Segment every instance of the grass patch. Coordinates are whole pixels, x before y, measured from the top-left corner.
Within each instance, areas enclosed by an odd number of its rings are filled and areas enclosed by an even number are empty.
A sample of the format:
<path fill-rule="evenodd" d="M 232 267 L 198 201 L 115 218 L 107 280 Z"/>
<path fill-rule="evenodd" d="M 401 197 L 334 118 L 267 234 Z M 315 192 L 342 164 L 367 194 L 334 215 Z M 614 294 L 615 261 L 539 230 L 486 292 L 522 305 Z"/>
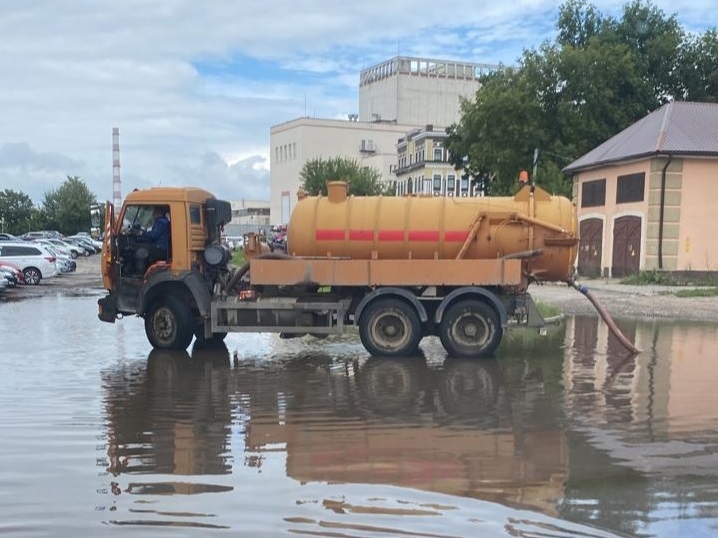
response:
<path fill-rule="evenodd" d="M 233 265 L 241 267 L 245 264 L 247 260 L 244 249 L 238 248 L 233 252 L 232 257 L 230 263 Z"/>
<path fill-rule="evenodd" d="M 540 301 L 535 301 L 536 306 L 538 310 L 542 317 L 547 318 L 556 316 L 562 313 L 561 312 L 560 308 L 552 304 L 545 303 Z"/>
<path fill-rule="evenodd" d="M 691 271 L 664 271 L 654 270 L 643 271 L 629 276 L 620 281 L 621 284 L 638 285 L 690 286 L 718 286 L 718 277 L 715 272 Z"/>
<path fill-rule="evenodd" d="M 651 270 L 649 271 L 641 271 L 624 278 L 620 282 L 621 284 L 632 285 L 663 285 L 672 286 L 681 285 L 676 280 L 672 274 L 664 271 Z"/>
<path fill-rule="evenodd" d="M 699 297 L 713 297 L 718 296 L 718 288 L 707 288 L 689 289 L 677 291 L 675 294 L 676 297 L 686 298 Z"/>

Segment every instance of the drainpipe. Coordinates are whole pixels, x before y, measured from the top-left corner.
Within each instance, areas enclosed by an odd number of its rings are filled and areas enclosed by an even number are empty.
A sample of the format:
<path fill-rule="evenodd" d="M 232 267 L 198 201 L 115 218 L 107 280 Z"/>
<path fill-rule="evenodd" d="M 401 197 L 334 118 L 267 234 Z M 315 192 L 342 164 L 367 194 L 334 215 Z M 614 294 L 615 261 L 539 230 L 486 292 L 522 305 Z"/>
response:
<path fill-rule="evenodd" d="M 664 217 L 665 207 L 666 179 L 667 169 L 671 163 L 673 158 L 673 154 L 668 153 L 668 159 L 662 170 L 661 181 L 659 216 L 658 245 L 658 269 L 663 270 L 663 251 L 662 247 L 663 239 Z"/>

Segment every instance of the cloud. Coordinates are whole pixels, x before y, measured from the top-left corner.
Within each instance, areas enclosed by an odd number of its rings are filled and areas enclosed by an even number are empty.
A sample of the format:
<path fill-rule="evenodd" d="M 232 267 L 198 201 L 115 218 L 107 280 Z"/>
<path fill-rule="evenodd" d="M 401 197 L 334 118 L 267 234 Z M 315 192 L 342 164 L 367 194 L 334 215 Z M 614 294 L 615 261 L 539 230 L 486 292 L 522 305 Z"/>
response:
<path fill-rule="evenodd" d="M 470 0 L 456 0 L 451 4 L 410 0 L 347 2 L 324 0 L 298 3 L 287 0 L 208 1 L 203 2 L 131 0 L 104 3 L 93 0 L 28 0 L 0 3 L 0 72 L 1 148 L 0 188 L 23 188 L 34 198 L 57 186 L 67 174 L 81 175 L 101 200 L 112 196 L 111 127 L 120 127 L 123 188 L 173 181 L 185 184 L 200 180 L 219 196 L 268 196 L 266 165 L 270 127 L 306 114 L 338 118 L 357 110 L 358 71 L 399 53 L 492 63 L 515 63 L 524 47 L 534 47 L 553 34 L 558 5 L 552 0 L 521 0 L 483 4 Z M 714 11 L 713 1 L 658 0 L 667 13 L 679 11 L 679 21 L 702 30 Z M 623 1 L 597 2 L 601 9 L 618 15 Z"/>

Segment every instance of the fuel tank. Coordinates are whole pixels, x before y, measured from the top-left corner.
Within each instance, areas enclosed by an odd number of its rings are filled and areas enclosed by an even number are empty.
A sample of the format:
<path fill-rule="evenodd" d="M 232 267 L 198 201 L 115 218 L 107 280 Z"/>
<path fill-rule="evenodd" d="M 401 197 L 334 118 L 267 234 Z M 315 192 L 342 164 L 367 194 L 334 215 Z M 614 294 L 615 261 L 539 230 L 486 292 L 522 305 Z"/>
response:
<path fill-rule="evenodd" d="M 540 188 L 525 186 L 515 196 L 466 198 L 420 196 L 406 197 L 363 197 L 347 196 L 346 182 L 330 182 L 328 186 L 329 196 L 305 197 L 297 201 L 288 226 L 287 246 L 289 254 L 305 257 L 335 257 L 355 259 L 494 259 L 513 255 L 527 258 L 527 270 L 544 280 L 563 281 L 569 276 L 577 251 L 577 216 L 573 204 L 565 197 L 551 196 Z"/>

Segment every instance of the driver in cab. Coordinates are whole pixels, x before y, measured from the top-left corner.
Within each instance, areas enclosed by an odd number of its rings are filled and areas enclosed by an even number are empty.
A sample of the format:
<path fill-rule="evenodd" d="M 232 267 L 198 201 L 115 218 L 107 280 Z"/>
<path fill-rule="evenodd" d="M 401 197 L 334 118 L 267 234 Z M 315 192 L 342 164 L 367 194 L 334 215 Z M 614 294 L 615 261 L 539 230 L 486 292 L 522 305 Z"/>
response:
<path fill-rule="evenodd" d="M 153 247 L 157 249 L 159 255 L 166 260 L 169 248 L 169 236 L 170 224 L 162 207 L 155 207 L 153 211 L 153 222 L 152 227 L 148 230 L 141 232 L 140 239 L 150 243 Z"/>
<path fill-rule="evenodd" d="M 150 243 L 145 247 L 138 248 L 135 254 L 138 272 L 144 273 L 147 267 L 156 261 L 168 259 L 169 247 L 170 223 L 166 215 L 165 207 L 157 206 L 153 208 L 153 222 L 151 228 L 143 231 L 135 229 L 131 233 L 136 236 L 141 243 Z"/>

